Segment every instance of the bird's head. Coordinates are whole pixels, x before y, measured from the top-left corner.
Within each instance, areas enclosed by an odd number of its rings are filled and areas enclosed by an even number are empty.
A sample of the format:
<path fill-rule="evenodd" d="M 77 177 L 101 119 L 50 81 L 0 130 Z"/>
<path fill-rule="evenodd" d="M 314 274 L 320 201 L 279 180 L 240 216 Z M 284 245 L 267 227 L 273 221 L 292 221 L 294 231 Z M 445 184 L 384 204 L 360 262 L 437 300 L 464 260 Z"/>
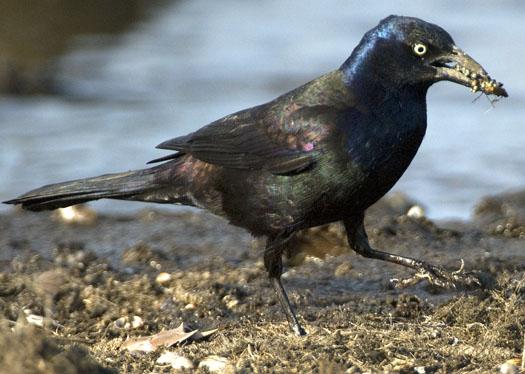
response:
<path fill-rule="evenodd" d="M 461 84 L 470 88 L 474 92 L 480 91 L 486 94 L 491 94 L 507 97 L 506 91 L 502 88 L 502 84 L 492 79 L 480 64 L 456 46 L 451 36 L 440 27 L 416 18 L 399 16 L 389 16 L 380 22 L 378 26 L 368 31 L 342 67 L 349 82 L 373 82 L 374 86 L 391 87 L 398 87 L 406 85 L 426 89 L 432 84 L 439 81 L 446 80 Z"/>

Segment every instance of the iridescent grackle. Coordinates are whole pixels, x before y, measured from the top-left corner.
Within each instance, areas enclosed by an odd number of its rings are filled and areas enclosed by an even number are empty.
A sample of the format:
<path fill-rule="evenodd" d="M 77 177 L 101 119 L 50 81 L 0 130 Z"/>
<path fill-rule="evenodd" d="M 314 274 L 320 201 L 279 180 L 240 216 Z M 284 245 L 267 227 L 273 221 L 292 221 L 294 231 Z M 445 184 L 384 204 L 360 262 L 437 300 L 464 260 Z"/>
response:
<path fill-rule="evenodd" d="M 344 221 L 350 247 L 363 256 L 388 261 L 413 268 L 436 284 L 446 286 L 457 282 L 474 283 L 474 277 L 449 272 L 421 261 L 372 249 L 369 244 L 363 223 L 364 211 L 385 194 L 402 175 L 417 152 L 426 130 L 426 92 L 436 81 L 449 80 L 488 94 L 507 96 L 501 84 L 492 79 L 479 64 L 457 47 L 449 34 L 438 26 L 411 17 L 389 16 L 368 32 L 341 67 L 281 96 L 270 102 L 226 116 L 190 134 L 172 139 L 161 144 L 157 147 L 177 152 L 153 161 L 163 163 L 148 169 L 107 175 L 45 186 L 6 202 L 34 211 L 58 208 L 97 199 L 104 198 L 190 205 L 208 210 L 246 229 L 254 235 L 267 237 L 264 262 L 280 302 L 293 330 L 300 335 L 306 334 L 296 317 L 281 282 L 282 254 L 288 239 L 299 230 L 336 221 Z"/>

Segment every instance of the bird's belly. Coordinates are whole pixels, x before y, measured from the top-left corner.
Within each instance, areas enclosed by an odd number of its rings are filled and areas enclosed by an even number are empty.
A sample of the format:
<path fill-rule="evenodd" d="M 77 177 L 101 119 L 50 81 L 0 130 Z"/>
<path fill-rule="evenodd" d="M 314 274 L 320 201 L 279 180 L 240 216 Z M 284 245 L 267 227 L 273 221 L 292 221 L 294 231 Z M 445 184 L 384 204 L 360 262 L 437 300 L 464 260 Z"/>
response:
<path fill-rule="evenodd" d="M 297 175 L 274 175 L 265 171 L 242 171 L 225 169 L 222 180 L 230 182 L 222 186 L 222 215 L 228 218 L 232 224 L 246 228 L 255 235 L 269 235 L 280 232 L 314 226 L 341 219 L 341 208 L 334 200 L 342 201 L 343 194 L 334 191 L 343 180 L 335 181 L 334 176 L 341 176 L 339 172 L 334 172 L 333 168 L 315 167 Z"/>

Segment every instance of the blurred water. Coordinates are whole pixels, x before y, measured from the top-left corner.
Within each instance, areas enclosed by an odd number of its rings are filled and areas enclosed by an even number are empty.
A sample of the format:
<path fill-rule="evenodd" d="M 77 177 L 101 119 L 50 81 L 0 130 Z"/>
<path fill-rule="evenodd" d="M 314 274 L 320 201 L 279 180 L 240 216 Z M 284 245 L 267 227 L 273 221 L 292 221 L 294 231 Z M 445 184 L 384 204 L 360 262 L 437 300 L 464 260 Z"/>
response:
<path fill-rule="evenodd" d="M 143 167 L 147 160 L 166 154 L 153 148 L 163 140 L 189 132 L 228 113 L 261 103 L 337 67 L 345 60 L 364 33 L 389 14 L 413 15 L 438 24 L 451 33 L 457 44 L 482 63 L 492 76 L 504 83 L 511 97 L 500 102 L 493 108 L 483 96 L 473 104 L 474 96 L 466 88 L 449 83 L 440 83 L 431 89 L 428 99 L 428 132 L 420 151 L 407 173 L 395 187 L 422 201 L 433 218 L 455 217 L 466 218 L 475 202 L 482 196 L 510 189 L 525 187 L 524 74 L 522 65 L 525 58 L 525 3 L 518 1 L 494 2 L 490 1 L 462 2 L 448 0 L 439 2 L 389 1 L 362 2 L 337 0 L 323 1 L 220 1 L 193 0 L 174 3 L 160 10 L 146 22 L 138 23 L 129 32 L 110 39 L 95 36 L 79 38 L 60 62 L 61 85 L 68 95 L 58 97 L 0 98 L 0 201 L 40 185 L 69 179 Z M 107 210 L 124 210 L 141 208 L 141 204 L 120 202 L 97 202 L 96 207 Z"/>

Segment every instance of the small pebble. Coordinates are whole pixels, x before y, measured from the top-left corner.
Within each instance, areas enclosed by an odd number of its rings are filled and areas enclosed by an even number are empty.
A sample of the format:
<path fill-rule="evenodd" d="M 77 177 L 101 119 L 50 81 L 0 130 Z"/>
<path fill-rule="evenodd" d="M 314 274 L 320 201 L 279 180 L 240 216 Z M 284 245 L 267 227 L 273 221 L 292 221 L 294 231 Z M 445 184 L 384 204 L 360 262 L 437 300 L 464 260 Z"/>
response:
<path fill-rule="evenodd" d="M 60 208 L 52 215 L 57 220 L 67 224 L 83 224 L 87 225 L 92 224 L 96 221 L 97 215 L 94 210 L 91 209 L 84 205 L 75 205 L 64 208 Z"/>
<path fill-rule="evenodd" d="M 162 272 L 158 274 L 155 280 L 157 283 L 163 286 L 170 282 L 172 278 L 171 274 L 164 272 Z"/>
<path fill-rule="evenodd" d="M 351 263 L 347 262 L 346 262 L 337 266 L 337 267 L 335 270 L 334 275 L 337 277 L 343 277 L 348 276 L 352 269 L 352 267 Z"/>
<path fill-rule="evenodd" d="M 173 369 L 177 370 L 190 369 L 194 368 L 192 361 L 185 357 L 169 351 L 164 351 L 159 357 L 155 363 L 163 365 L 169 364 Z"/>
<path fill-rule="evenodd" d="M 155 260 L 151 260 L 149 264 L 151 267 L 157 270 L 160 270 L 162 267 L 162 265 L 156 261 Z"/>
<path fill-rule="evenodd" d="M 43 327 L 44 323 L 44 317 L 33 314 L 30 314 L 26 316 L 26 319 L 29 324 L 41 327 Z"/>
<path fill-rule="evenodd" d="M 138 328 L 142 326 L 143 326 L 144 323 L 142 318 L 136 315 L 132 317 L 131 323 L 131 327 L 134 328 Z"/>
<path fill-rule="evenodd" d="M 142 327 L 144 323 L 142 318 L 136 315 L 131 318 L 131 320 L 127 317 L 121 317 L 117 319 L 114 323 L 115 327 L 119 328 L 120 329 L 126 329 L 137 328 Z"/>
<path fill-rule="evenodd" d="M 129 322 L 128 322 L 126 317 L 121 317 L 114 321 L 115 328 L 116 327 L 120 329 L 127 328 L 126 325 L 129 325 Z"/>
<path fill-rule="evenodd" d="M 222 301 L 226 306 L 229 309 L 233 309 L 239 304 L 239 300 L 234 296 L 232 295 L 225 295 L 222 299 Z"/>
<path fill-rule="evenodd" d="M 425 213 L 424 209 L 421 206 L 417 205 L 413 205 L 408 211 L 406 215 L 409 217 L 414 218 L 421 218 L 425 217 Z"/>
<path fill-rule="evenodd" d="M 213 372 L 223 372 L 226 368 L 228 364 L 228 359 L 224 357 L 213 355 L 207 357 L 200 362 L 198 366 L 200 368 L 206 368 L 208 371 Z"/>
<path fill-rule="evenodd" d="M 521 372 L 519 367 L 521 359 L 510 359 L 512 360 L 507 360 L 505 363 L 500 366 L 500 373 L 503 374 L 518 374 Z"/>

